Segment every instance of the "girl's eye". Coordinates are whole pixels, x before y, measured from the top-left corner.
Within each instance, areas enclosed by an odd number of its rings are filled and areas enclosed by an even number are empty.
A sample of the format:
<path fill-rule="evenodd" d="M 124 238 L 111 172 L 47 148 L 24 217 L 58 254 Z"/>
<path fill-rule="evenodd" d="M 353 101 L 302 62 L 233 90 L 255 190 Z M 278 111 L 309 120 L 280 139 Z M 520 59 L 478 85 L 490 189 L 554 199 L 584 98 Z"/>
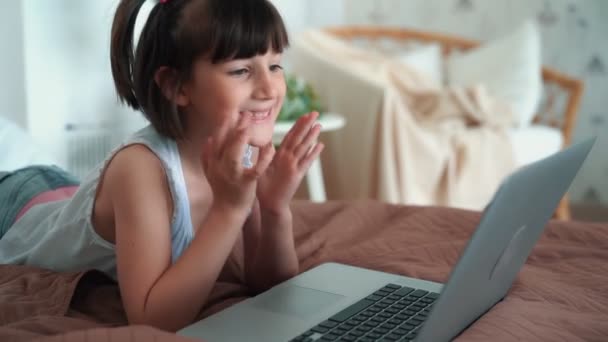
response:
<path fill-rule="evenodd" d="M 248 73 L 248 69 L 244 68 L 235 70 L 229 72 L 230 75 L 236 76 L 240 76 L 244 75 Z"/>
<path fill-rule="evenodd" d="M 280 71 L 284 68 L 280 65 L 276 64 L 275 65 L 271 65 L 270 70 L 274 72 L 276 71 Z"/>

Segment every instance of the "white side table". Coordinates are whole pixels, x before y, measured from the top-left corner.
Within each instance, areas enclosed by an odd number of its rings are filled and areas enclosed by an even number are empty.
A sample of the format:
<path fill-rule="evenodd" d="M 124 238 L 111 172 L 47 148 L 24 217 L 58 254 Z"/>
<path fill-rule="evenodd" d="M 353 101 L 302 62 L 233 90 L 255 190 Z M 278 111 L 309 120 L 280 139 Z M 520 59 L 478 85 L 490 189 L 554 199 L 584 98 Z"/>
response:
<path fill-rule="evenodd" d="M 326 201 L 326 196 L 322 168 L 320 158 L 317 158 L 311 165 L 306 176 L 307 186 L 311 201 L 318 202 L 322 202 Z M 342 128 L 345 124 L 345 118 L 339 114 L 326 112 L 316 120 L 321 124 L 321 132 L 333 131 Z M 280 144 L 281 141 L 295 123 L 295 121 L 276 122 L 273 137 L 273 144 Z"/>

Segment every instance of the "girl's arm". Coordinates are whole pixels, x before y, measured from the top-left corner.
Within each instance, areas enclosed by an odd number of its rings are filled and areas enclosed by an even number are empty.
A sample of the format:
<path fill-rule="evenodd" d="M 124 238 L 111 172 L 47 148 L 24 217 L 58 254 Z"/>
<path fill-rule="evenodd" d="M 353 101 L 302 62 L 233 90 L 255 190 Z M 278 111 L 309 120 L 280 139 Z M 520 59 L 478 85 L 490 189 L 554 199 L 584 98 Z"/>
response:
<path fill-rule="evenodd" d="M 244 228 L 245 254 L 245 278 L 250 287 L 256 292 L 260 292 L 273 286 L 298 274 L 299 270 L 299 264 L 295 249 L 292 227 L 291 211 L 287 208 L 281 212 L 276 212 L 268 210 L 261 211 L 259 203 L 256 199 L 252 213 Z"/>
<path fill-rule="evenodd" d="M 111 193 L 115 218 L 118 281 L 128 319 L 131 324 L 147 324 L 166 330 L 175 331 L 191 323 L 205 302 L 236 240 L 247 215 L 246 211 L 233 210 L 228 207 L 212 207 L 191 244 L 175 263 L 171 265 L 171 237 L 170 228 L 173 206 L 165 173 L 158 158 L 144 146 L 136 145 L 119 152 L 108 167 L 104 179 Z"/>
<path fill-rule="evenodd" d="M 284 138 L 270 165 L 259 179 L 256 190 L 257 198 L 255 209 L 259 219 L 253 222 L 258 226 L 246 227 L 250 236 L 254 242 L 250 242 L 249 255 L 246 254 L 246 269 L 250 268 L 249 284 L 257 290 L 263 290 L 296 275 L 299 271 L 299 263 L 295 249 L 292 222 L 292 215 L 289 205 L 297 189 L 310 165 L 319 155 L 324 147 L 322 143 L 317 143 L 317 139 L 320 132 L 320 125 L 315 123 L 318 116 L 317 111 L 300 117 Z"/>

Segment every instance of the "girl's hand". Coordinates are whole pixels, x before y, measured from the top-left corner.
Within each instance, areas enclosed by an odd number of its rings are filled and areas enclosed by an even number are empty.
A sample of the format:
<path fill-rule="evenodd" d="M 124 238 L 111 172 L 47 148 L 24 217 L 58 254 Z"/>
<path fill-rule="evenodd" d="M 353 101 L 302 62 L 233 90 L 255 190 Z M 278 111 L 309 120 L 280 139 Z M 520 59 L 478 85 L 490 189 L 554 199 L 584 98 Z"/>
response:
<path fill-rule="evenodd" d="M 223 208 L 247 211 L 253 206 L 256 190 L 256 181 L 265 171 L 272 160 L 272 150 L 266 149 L 261 151 L 256 165 L 252 168 L 248 169 L 243 166 L 242 160 L 249 138 L 248 129 L 250 117 L 246 115 L 240 117 L 237 127 L 231 130 L 229 128 L 229 123 L 224 124 L 213 137 L 209 138 L 203 149 L 202 161 L 205 174 L 213 192 L 214 198 L 213 203 Z"/>
<path fill-rule="evenodd" d="M 280 213 L 287 209 L 291 200 L 310 165 L 319 155 L 325 146 L 321 143 L 317 143 L 317 139 L 320 133 L 321 126 L 315 122 L 318 116 L 318 112 L 312 112 L 301 117 L 285 136 L 268 169 L 258 180 L 257 195 L 262 210 Z"/>

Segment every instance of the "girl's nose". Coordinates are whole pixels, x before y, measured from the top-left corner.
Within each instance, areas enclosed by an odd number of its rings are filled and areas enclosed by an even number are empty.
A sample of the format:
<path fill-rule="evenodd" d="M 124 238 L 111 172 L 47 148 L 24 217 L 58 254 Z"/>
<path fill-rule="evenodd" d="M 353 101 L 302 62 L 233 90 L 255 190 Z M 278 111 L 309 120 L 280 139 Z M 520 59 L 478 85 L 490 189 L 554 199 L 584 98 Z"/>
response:
<path fill-rule="evenodd" d="M 271 99 L 277 96 L 278 88 L 278 77 L 274 75 L 268 70 L 257 73 L 255 87 L 253 97 L 257 99 Z"/>

